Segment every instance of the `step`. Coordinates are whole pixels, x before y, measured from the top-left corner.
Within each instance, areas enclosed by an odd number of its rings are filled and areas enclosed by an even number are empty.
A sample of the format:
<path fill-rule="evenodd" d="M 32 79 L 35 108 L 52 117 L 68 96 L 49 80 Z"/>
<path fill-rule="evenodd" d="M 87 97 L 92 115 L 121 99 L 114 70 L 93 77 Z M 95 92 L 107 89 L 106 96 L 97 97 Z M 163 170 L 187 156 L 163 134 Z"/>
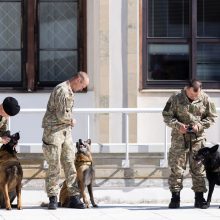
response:
<path fill-rule="evenodd" d="M 124 188 L 124 190 L 128 190 L 130 188 L 164 188 L 168 189 L 169 188 L 167 179 L 147 179 L 149 178 L 143 179 L 102 179 L 96 178 L 93 183 L 93 187 L 97 189 L 107 189 Z M 30 190 L 44 190 L 45 188 L 45 180 L 43 177 L 42 179 L 24 178 L 22 182 L 23 188 L 23 189 Z M 183 183 L 184 187 L 191 188 L 192 184 L 192 179 L 185 176 L 184 179 Z M 60 178 L 60 183 L 64 182 L 64 178 Z"/>
<path fill-rule="evenodd" d="M 124 154 L 118 153 L 101 153 L 92 155 L 94 159 L 94 163 L 95 175 L 96 179 L 108 179 L 106 180 L 113 179 L 164 179 L 168 178 L 170 170 L 166 167 L 160 167 L 159 165 L 162 158 L 162 153 L 136 153 L 130 155 L 130 168 L 122 168 L 122 161 L 124 158 Z M 24 178 L 45 179 L 46 169 L 44 165 L 44 158 L 42 153 L 19 153 L 18 156 L 22 165 L 24 173 Z M 62 177 L 64 176 L 62 171 L 61 176 Z"/>
<path fill-rule="evenodd" d="M 130 164 L 131 166 L 136 165 L 150 165 L 159 166 L 160 164 L 160 160 L 163 159 L 163 154 L 159 153 L 133 153 L 129 155 Z M 115 164 L 113 165 L 121 166 L 122 162 L 125 158 L 125 154 L 119 153 L 100 153 L 96 154 L 93 154 L 93 164 L 96 165 L 110 165 Z M 43 154 L 39 153 L 19 153 L 18 156 L 20 160 L 22 165 L 26 165 L 27 164 L 31 165 L 42 166 L 43 164 L 44 159 Z"/>
<path fill-rule="evenodd" d="M 170 172 L 169 168 L 146 166 L 138 166 L 127 168 L 123 168 L 112 165 L 113 166 L 94 166 L 95 172 L 95 178 L 98 179 L 167 179 L 169 176 Z M 23 168 L 24 178 L 34 178 L 38 179 L 45 178 L 46 170 L 41 167 L 32 167 L 28 165 L 26 166 L 22 166 Z M 186 171 L 186 177 L 189 177 L 190 175 L 188 171 Z M 61 177 L 65 177 L 62 171 L 61 173 Z"/>
<path fill-rule="evenodd" d="M 169 170 L 168 168 L 164 168 L 156 167 L 158 168 L 147 166 L 139 166 L 128 168 L 123 168 L 112 165 L 104 166 L 103 165 L 99 166 L 95 165 L 97 166 L 94 166 L 95 170 L 95 177 L 103 179 L 108 178 L 117 179 L 126 178 L 130 179 L 137 178 L 135 179 L 142 178 L 167 178 L 169 174 Z M 45 172 L 46 170 L 40 167 L 32 167 L 28 165 L 26 166 L 21 166 L 23 167 L 24 177 L 27 178 L 45 178 Z M 63 176 L 63 173 L 60 175 Z"/>

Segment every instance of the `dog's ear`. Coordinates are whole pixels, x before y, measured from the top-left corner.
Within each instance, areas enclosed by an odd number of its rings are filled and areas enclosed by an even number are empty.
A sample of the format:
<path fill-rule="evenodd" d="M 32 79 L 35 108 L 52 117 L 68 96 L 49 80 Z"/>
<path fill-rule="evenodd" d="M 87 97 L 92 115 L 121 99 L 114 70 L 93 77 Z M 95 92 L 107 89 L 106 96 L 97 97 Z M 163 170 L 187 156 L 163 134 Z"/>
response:
<path fill-rule="evenodd" d="M 16 133 L 11 136 L 17 140 L 21 139 L 20 138 L 20 136 L 19 132 Z"/>
<path fill-rule="evenodd" d="M 76 147 L 78 151 L 79 149 L 79 142 L 76 142 Z"/>
<path fill-rule="evenodd" d="M 79 144 L 82 145 L 83 144 L 82 139 L 79 139 Z"/>
<path fill-rule="evenodd" d="M 16 134 L 17 140 L 21 139 L 20 138 L 20 133 L 18 131 Z"/>
<path fill-rule="evenodd" d="M 88 144 L 88 148 L 91 153 L 91 139 L 87 139 L 86 143 Z"/>
<path fill-rule="evenodd" d="M 90 146 L 91 144 L 91 139 L 88 139 L 87 142 Z"/>
<path fill-rule="evenodd" d="M 214 145 L 211 149 L 210 147 L 210 152 L 213 153 L 215 153 L 218 149 L 219 145 L 217 144 L 218 145 Z"/>

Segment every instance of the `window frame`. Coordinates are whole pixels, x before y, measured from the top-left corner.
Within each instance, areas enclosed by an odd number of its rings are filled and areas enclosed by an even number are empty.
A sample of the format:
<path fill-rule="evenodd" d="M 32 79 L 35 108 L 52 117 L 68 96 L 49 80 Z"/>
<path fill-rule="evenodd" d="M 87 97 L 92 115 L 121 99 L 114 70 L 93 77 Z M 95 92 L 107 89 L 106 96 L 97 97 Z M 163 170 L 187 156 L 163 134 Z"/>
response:
<path fill-rule="evenodd" d="M 38 67 L 39 63 L 38 48 L 38 37 L 39 33 L 38 26 L 38 6 L 39 0 L 22 0 L 21 13 L 21 42 L 22 47 L 21 58 L 21 79 L 21 83 L 16 83 L 10 82 L 4 85 L 6 86 L 1 86 L 0 91 L 10 91 L 22 92 L 26 91 L 30 92 L 41 91 L 51 91 L 56 84 L 61 82 L 56 82 L 49 85 L 38 85 L 38 76 L 39 72 Z M 78 59 L 78 68 L 79 70 L 87 72 L 87 10 L 87 4 L 86 0 L 78 0 L 78 52 L 79 50 Z M 63 1 L 69 1 L 65 0 Z"/>
<path fill-rule="evenodd" d="M 197 44 L 202 42 L 207 43 L 220 43 L 220 38 L 206 37 L 197 37 L 197 1 L 189 1 L 190 6 L 189 11 L 189 26 L 190 30 L 189 34 L 190 34 L 189 38 L 174 38 L 148 37 L 148 4 L 149 0 L 142 0 L 139 5 L 139 9 L 140 15 L 139 19 L 140 23 L 140 40 L 139 38 L 140 44 L 139 52 L 140 60 L 140 90 L 151 89 L 180 89 L 186 84 L 188 80 L 148 80 L 148 44 L 153 43 L 168 44 L 173 43 L 171 44 L 187 43 L 189 46 L 189 75 L 190 79 L 196 78 L 197 53 Z M 213 82 L 215 81 L 202 80 L 203 84 L 203 88 L 208 89 L 220 89 L 220 81 Z"/>

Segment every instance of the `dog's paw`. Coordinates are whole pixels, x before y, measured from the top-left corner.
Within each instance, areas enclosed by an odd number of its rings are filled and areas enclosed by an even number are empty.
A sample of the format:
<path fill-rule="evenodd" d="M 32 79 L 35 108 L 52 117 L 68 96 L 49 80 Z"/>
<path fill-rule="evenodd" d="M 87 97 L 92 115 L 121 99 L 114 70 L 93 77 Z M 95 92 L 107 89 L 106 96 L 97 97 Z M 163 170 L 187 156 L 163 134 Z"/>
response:
<path fill-rule="evenodd" d="M 98 205 L 97 204 L 93 204 L 94 209 L 95 208 L 98 208 Z"/>
<path fill-rule="evenodd" d="M 10 207 L 6 207 L 6 210 L 12 210 L 12 208 Z"/>

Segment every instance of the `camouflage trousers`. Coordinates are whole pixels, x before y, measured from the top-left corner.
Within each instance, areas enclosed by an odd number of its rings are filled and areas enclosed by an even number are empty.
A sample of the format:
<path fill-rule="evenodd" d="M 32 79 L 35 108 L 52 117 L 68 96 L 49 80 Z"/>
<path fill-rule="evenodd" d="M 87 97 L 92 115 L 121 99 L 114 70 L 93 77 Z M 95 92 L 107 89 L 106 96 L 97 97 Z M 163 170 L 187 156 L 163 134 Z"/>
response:
<path fill-rule="evenodd" d="M 78 185 L 76 179 L 77 175 L 75 166 L 74 162 L 75 156 L 75 151 L 72 139 L 72 134 L 71 129 L 65 129 L 58 131 L 52 131 L 48 129 L 44 129 L 43 138 L 43 152 L 45 159 L 48 164 L 48 168 L 45 181 L 46 185 L 46 190 L 48 197 L 53 196 L 57 196 L 60 188 L 59 185 L 59 181 L 61 170 L 61 164 L 64 171 L 65 178 L 70 196 L 79 195 Z"/>
<path fill-rule="evenodd" d="M 183 142 L 172 142 L 171 147 L 169 153 L 168 161 L 171 171 L 171 173 L 168 180 L 169 187 L 171 192 L 179 192 L 183 187 L 183 176 L 184 172 L 186 169 L 187 162 L 189 162 L 189 170 L 192 177 L 192 190 L 195 192 L 205 192 L 207 191 L 206 187 L 205 178 L 205 171 L 204 167 L 201 163 L 199 164 L 193 159 L 193 155 L 201 148 L 203 147 L 203 140 L 199 140 L 201 141 L 192 141 L 192 150 L 188 149 L 185 148 L 185 143 Z"/>

